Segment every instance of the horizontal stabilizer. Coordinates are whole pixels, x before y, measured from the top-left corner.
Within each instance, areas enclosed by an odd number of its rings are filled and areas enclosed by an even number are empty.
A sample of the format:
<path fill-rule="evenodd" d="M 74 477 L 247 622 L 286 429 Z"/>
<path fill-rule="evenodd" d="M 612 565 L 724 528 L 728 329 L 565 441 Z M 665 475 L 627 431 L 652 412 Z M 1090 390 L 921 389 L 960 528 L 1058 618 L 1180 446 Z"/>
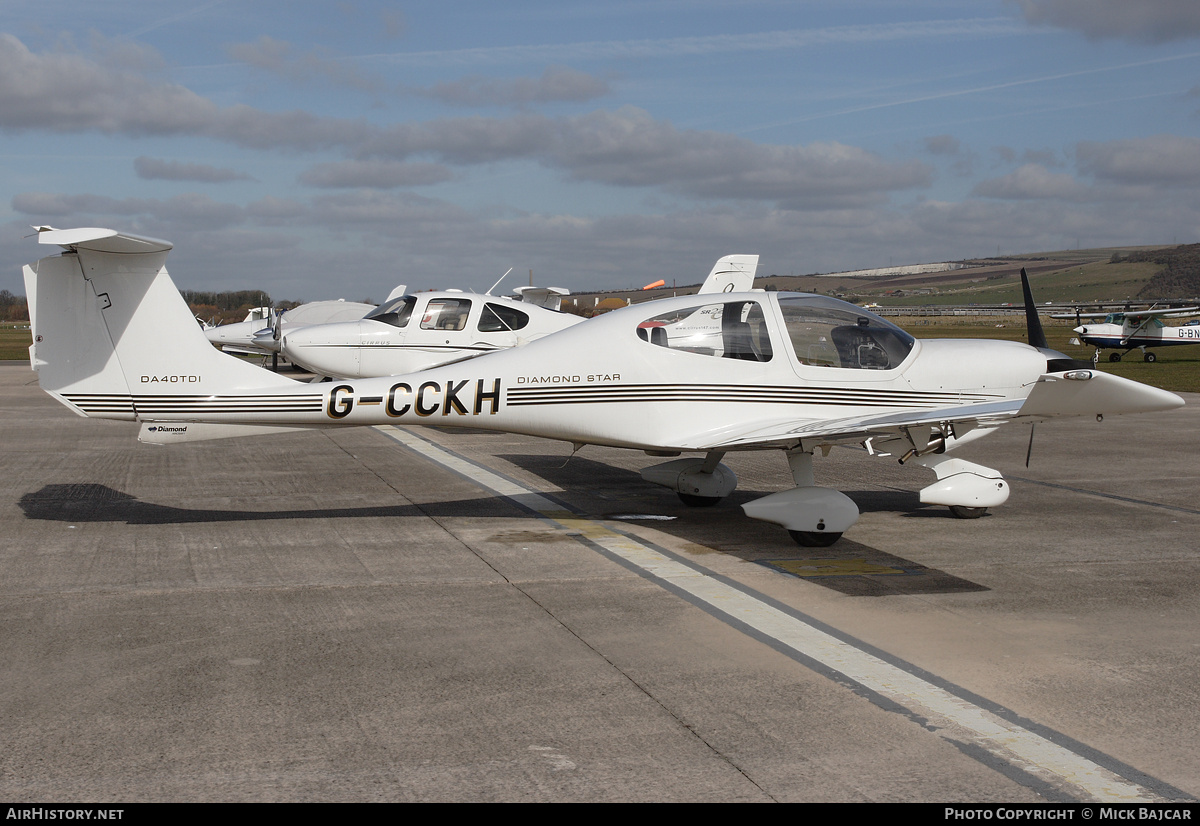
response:
<path fill-rule="evenodd" d="M 518 286 L 513 291 L 521 302 L 547 308 L 553 310 L 560 310 L 562 297 L 571 294 L 568 289 L 559 287 Z"/>
<path fill-rule="evenodd" d="M 295 426 L 251 425 L 189 422 L 144 422 L 141 428 L 138 439 L 142 443 L 159 445 L 250 436 L 260 436 L 314 429 L 310 427 Z"/>
<path fill-rule="evenodd" d="M 39 232 L 38 243 L 61 246 L 68 249 L 81 249 L 101 252 L 131 254 L 168 251 L 172 249 L 172 243 L 164 240 L 125 233 L 110 229 L 90 228 L 54 229 L 44 229 Z"/>

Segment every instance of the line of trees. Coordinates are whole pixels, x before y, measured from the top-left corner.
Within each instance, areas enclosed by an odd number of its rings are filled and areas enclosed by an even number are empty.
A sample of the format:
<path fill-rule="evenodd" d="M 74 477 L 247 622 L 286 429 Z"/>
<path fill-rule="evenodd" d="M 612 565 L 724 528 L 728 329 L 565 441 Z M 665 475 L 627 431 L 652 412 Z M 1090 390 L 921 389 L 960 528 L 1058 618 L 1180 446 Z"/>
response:
<path fill-rule="evenodd" d="M 261 307 L 272 307 L 276 306 L 269 294 L 259 290 L 248 290 L 217 292 L 186 290 L 180 290 L 181 295 L 195 316 L 203 320 L 218 324 L 242 321 L 250 309 Z M 284 302 L 278 306 L 287 306 L 293 302 Z"/>
<path fill-rule="evenodd" d="M 9 321 L 28 321 L 29 317 L 27 301 L 25 297 L 12 294 L 9 290 L 3 288 L 0 292 L 0 320 Z"/>

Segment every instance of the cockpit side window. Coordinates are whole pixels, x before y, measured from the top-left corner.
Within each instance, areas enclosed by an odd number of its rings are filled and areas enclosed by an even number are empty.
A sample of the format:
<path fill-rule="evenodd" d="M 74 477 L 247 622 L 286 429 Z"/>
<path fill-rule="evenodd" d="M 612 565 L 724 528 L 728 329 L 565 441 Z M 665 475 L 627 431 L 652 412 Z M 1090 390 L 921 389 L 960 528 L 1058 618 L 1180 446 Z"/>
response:
<path fill-rule="evenodd" d="M 876 315 L 839 300 L 817 296 L 780 296 L 779 303 L 796 358 L 802 364 L 825 367 L 883 370 L 898 368 L 912 349 L 915 340 L 906 332 Z"/>
<path fill-rule="evenodd" d="M 649 344 L 701 355 L 758 362 L 765 362 L 771 360 L 773 351 L 761 305 L 755 301 L 732 301 L 683 308 L 658 315 L 644 321 L 637 326 L 637 336 Z"/>
<path fill-rule="evenodd" d="M 419 327 L 424 330 L 435 330 L 456 331 L 465 329 L 472 302 L 466 299 L 435 299 L 428 302 Z"/>
<path fill-rule="evenodd" d="M 518 309 L 500 304 L 489 303 L 484 304 L 477 326 L 478 332 L 498 332 L 519 330 L 527 326 L 529 322 L 529 316 L 525 313 Z"/>
<path fill-rule="evenodd" d="M 365 318 L 376 320 L 400 328 L 405 328 L 411 317 L 416 300 L 415 296 L 408 295 L 393 299 L 378 307 L 367 314 Z"/>

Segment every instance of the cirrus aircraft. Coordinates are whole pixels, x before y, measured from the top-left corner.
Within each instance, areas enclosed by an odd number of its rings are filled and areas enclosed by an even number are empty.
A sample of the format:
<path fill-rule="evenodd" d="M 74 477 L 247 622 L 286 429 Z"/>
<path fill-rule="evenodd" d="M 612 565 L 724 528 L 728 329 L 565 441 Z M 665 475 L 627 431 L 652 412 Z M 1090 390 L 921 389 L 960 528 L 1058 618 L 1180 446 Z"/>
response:
<path fill-rule="evenodd" d="M 643 470 L 643 477 L 673 490 L 690 505 L 711 505 L 735 490 L 737 477 L 721 460 L 728 451 L 779 450 L 786 455 L 795 486 L 743 504 L 747 516 L 781 525 L 803 545 L 830 545 L 855 524 L 860 511 L 850 497 L 815 482 L 813 454 L 846 444 L 931 470 L 937 479 L 919 493 L 922 503 L 945 505 L 958 517 L 974 517 L 1008 500 L 1009 486 L 999 472 L 951 455 L 1006 423 L 1167 410 L 1184 404 L 1177 395 L 1088 368 L 1046 347 L 1031 299 L 1026 301 L 1031 343 L 977 340 L 918 340 L 878 315 L 830 297 L 791 293 L 737 292 L 690 295 L 633 305 L 514 348 L 413 373 L 312 384 L 295 381 L 220 353 L 205 340 L 165 268 L 170 242 L 104 229 L 43 230 L 38 243 L 63 249 L 24 268 L 34 337 L 30 358 L 43 390 L 80 415 L 138 423 L 141 441 L 158 444 L 326 427 L 383 425 L 461 427 L 525 434 L 582 445 L 605 445 L 676 458 Z M 700 313 L 711 322 L 692 335 L 683 328 Z"/>
<path fill-rule="evenodd" d="M 286 332 L 277 338 L 280 353 L 291 362 L 320 376 L 347 378 L 377 377 L 413 372 L 502 349 L 521 346 L 583 321 L 584 317 L 557 311 L 559 302 L 568 291 L 561 288 L 518 287 L 519 301 L 453 290 L 410 294 L 397 293 L 362 318 L 338 323 L 312 325 Z M 700 289 L 701 294 L 751 290 L 759 256 L 755 255 L 731 255 L 719 259 Z"/>

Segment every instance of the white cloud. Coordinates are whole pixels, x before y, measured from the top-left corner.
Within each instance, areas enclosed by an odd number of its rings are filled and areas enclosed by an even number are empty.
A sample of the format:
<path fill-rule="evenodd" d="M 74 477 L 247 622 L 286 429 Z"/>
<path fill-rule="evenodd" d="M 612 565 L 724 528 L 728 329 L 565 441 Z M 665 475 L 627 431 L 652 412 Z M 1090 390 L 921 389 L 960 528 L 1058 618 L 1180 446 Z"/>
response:
<path fill-rule="evenodd" d="M 1032 23 L 1049 25 L 1078 31 L 1092 39 L 1115 38 L 1154 43 L 1200 37 L 1200 4 L 1192 0 L 1016 0 L 1027 20 Z"/>
<path fill-rule="evenodd" d="M 502 118 L 468 117 L 379 126 L 366 121 L 324 117 L 303 111 L 271 113 L 241 104 L 222 108 L 178 85 L 151 82 L 133 73 L 106 68 L 73 54 L 34 55 L 12 36 L 0 35 L 0 129 L 66 132 L 95 131 L 128 135 L 199 135 L 255 149 L 309 151 L 339 149 L 356 160 L 405 161 L 424 155 L 454 166 L 529 159 L 578 179 L 625 187 L 656 187 L 689 197 L 767 201 L 805 210 L 878 202 L 890 192 L 929 185 L 933 170 L 916 160 L 892 162 L 862 149 L 830 141 L 807 146 L 765 145 L 722 132 L 682 130 L 633 106 L 559 119 L 522 112 Z M 310 183 L 329 185 L 352 167 L 324 167 L 310 173 Z M 431 182 L 431 167 L 412 167 L 408 170 Z"/>
<path fill-rule="evenodd" d="M 0 32 L 0 129 L 11 131 L 43 129 L 59 132 L 94 131 L 135 135 L 158 135 L 202 132 L 219 111 L 213 103 L 178 85 L 150 82 L 134 72 L 106 67 L 77 54 L 66 53 L 34 54 L 12 35 Z"/>
<path fill-rule="evenodd" d="M 220 168 L 204 164 L 170 161 L 142 156 L 134 158 L 134 168 L 139 178 L 150 180 L 166 180 L 220 183 L 238 180 L 252 180 L 249 175 L 229 168 Z"/>
<path fill-rule="evenodd" d="M 989 198 L 1008 200 L 1063 200 L 1070 201 L 1087 200 L 1088 190 L 1069 174 L 1051 172 L 1039 164 L 1029 163 L 1006 175 L 981 182 L 974 187 L 973 194 Z"/>
<path fill-rule="evenodd" d="M 507 118 L 460 118 L 391 127 L 356 149 L 361 156 L 403 158 L 428 153 L 447 163 L 468 164 L 528 158 L 578 179 L 626 187 L 660 187 L 678 194 L 711 199 L 763 200 L 805 209 L 867 203 L 883 199 L 888 192 L 926 186 L 932 179 L 932 169 L 917 161 L 892 162 L 862 149 L 832 142 L 801 146 L 764 145 L 724 133 L 680 129 L 633 106 L 614 111 L 599 111 L 565 119 L 523 114 Z"/>
<path fill-rule="evenodd" d="M 108 196 L 81 194 L 68 195 L 32 192 L 18 194 L 13 198 L 12 208 L 37 220 L 49 217 L 69 217 L 81 223 L 92 217 L 118 218 L 123 229 L 128 227 L 128 219 L 151 219 L 160 226 L 180 226 L 192 231 L 201 229 L 216 230 L 234 226 L 244 221 L 245 209 L 232 204 L 217 202 L 205 195 L 193 193 L 185 193 L 166 200 L 143 198 L 116 199 Z"/>
<path fill-rule="evenodd" d="M 301 85 L 319 81 L 364 91 L 375 91 L 384 87 L 380 79 L 363 74 L 348 61 L 337 57 L 325 50 L 315 49 L 307 51 L 299 51 L 290 43 L 264 35 L 254 42 L 233 44 L 227 47 L 227 53 L 233 59 L 284 78 L 292 83 Z"/>
<path fill-rule="evenodd" d="M 341 188 L 362 187 L 384 189 L 409 186 L 432 185 L 450 180 L 454 174 L 442 164 L 351 160 L 319 164 L 301 173 L 298 180 L 305 185 L 322 188 Z"/>
<path fill-rule="evenodd" d="M 1080 170 L 1101 180 L 1130 185 L 1150 185 L 1166 187 L 1200 187 L 1200 139 L 1173 135 L 1158 135 L 1144 138 L 1104 142 L 1080 142 L 1076 148 L 1076 158 Z"/>
<path fill-rule="evenodd" d="M 957 156 L 961 150 L 960 140 L 950 135 L 938 135 L 927 137 L 924 141 L 925 147 L 928 152 L 935 155 L 948 156 Z"/>

